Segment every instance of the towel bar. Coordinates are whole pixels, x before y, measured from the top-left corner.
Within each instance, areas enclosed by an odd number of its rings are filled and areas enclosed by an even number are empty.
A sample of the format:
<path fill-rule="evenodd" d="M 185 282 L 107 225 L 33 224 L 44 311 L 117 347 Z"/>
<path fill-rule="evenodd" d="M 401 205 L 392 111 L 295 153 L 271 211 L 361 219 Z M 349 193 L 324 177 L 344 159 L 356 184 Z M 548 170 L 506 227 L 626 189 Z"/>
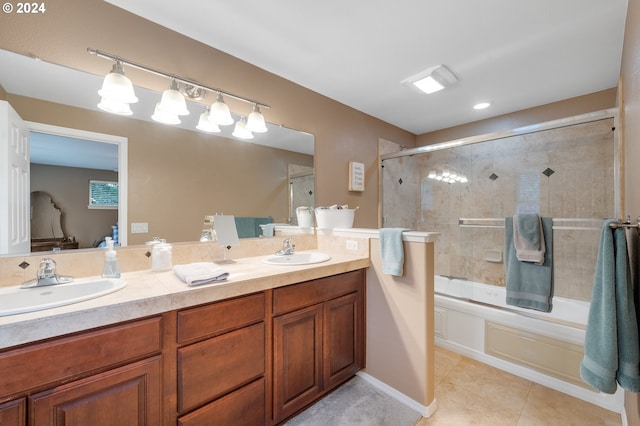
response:
<path fill-rule="evenodd" d="M 605 219 L 595 218 L 553 218 L 554 227 L 552 228 L 555 230 L 600 230 Z M 504 228 L 504 218 L 459 218 L 458 225 L 461 227 L 492 228 Z M 558 223 L 562 223 L 564 222 L 590 222 L 598 225 L 596 226 L 577 226 L 555 225 Z"/>
<path fill-rule="evenodd" d="M 504 228 L 504 218 L 459 218 L 458 223 L 460 227 L 496 228 Z M 601 223 L 605 220 L 597 218 L 553 218 L 553 222 L 594 222 Z M 610 228 L 618 228 L 622 227 L 629 228 L 640 228 L 640 216 L 635 223 L 631 223 L 629 219 L 610 224 Z M 586 227 L 574 226 L 553 226 L 553 230 L 600 230 L 602 227 L 584 226 Z"/>
<path fill-rule="evenodd" d="M 640 228 L 640 222 L 635 223 L 619 222 L 617 223 L 611 223 L 609 227 L 614 229 L 617 228 Z"/>

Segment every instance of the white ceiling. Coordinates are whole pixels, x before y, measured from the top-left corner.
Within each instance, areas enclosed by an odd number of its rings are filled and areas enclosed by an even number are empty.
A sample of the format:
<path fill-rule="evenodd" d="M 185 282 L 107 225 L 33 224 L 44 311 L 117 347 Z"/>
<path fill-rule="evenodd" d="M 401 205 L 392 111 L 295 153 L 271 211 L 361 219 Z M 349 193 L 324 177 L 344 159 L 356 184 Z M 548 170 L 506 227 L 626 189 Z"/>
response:
<path fill-rule="evenodd" d="M 108 0 L 111 3 L 380 119 L 417 134 L 423 133 L 615 87 L 619 76 L 627 0 L 404 0 L 382 1 L 360 0 L 326 0 L 322 1 L 282 0 L 273 1 L 239 0 Z M 460 80 L 457 85 L 432 95 L 421 94 L 400 83 L 405 79 L 437 64 L 447 65 Z M 481 100 L 494 102 L 488 110 L 476 111 L 471 107 Z"/>

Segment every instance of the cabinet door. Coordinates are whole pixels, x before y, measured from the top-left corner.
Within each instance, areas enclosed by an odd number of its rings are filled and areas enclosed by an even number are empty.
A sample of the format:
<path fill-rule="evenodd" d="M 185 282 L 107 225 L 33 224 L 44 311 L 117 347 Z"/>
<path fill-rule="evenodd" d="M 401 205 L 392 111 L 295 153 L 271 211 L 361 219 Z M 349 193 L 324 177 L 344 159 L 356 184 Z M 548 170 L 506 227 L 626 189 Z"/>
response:
<path fill-rule="evenodd" d="M 26 426 L 26 400 L 23 398 L 21 399 L 7 402 L 0 405 L 0 426 Z"/>
<path fill-rule="evenodd" d="M 153 358 L 115 369 L 45 391 L 30 397 L 29 425 L 36 426 L 54 425 L 59 426 L 144 426 L 154 426 L 162 424 L 161 378 L 161 356 Z"/>
<path fill-rule="evenodd" d="M 361 299 L 359 293 L 353 293 L 324 303 L 324 325 L 323 336 L 324 342 L 323 377 L 325 389 L 329 389 L 340 384 L 355 374 L 362 366 L 363 330 L 361 310 Z"/>
<path fill-rule="evenodd" d="M 304 407 L 315 399 L 322 390 L 322 373 L 321 368 L 322 346 L 322 305 L 316 305 L 304 309 L 280 316 L 273 319 L 274 366 L 273 375 L 273 388 L 274 418 L 277 423 Z"/>

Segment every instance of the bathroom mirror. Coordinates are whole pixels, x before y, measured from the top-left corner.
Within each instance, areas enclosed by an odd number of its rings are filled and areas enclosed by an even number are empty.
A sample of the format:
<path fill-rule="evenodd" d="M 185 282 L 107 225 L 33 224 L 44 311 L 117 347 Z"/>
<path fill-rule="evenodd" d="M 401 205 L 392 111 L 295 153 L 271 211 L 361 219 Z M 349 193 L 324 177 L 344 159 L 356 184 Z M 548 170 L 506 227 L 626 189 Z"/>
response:
<path fill-rule="evenodd" d="M 187 103 L 190 113 L 179 126 L 168 126 L 154 122 L 150 118 L 154 105 L 160 98 L 161 93 L 135 88 L 140 102 L 132 106 L 133 117 L 117 116 L 98 110 L 98 92 L 104 76 L 97 76 L 0 50 L 0 84 L 7 94 L 6 99 L 25 121 L 48 124 L 128 138 L 128 168 L 118 172 L 125 175 L 128 183 L 127 200 L 128 228 L 141 224 L 147 227 L 148 233 L 129 233 L 128 245 L 139 245 L 157 236 L 171 242 L 196 241 L 202 230 L 202 218 L 207 214 L 216 213 L 247 217 L 271 217 L 277 222 L 290 222 L 289 179 L 289 165 L 313 168 L 314 135 L 268 123 L 269 132 L 255 135 L 254 140 L 246 141 L 233 138 L 230 134 L 233 126 L 224 127 L 222 134 L 208 134 L 194 129 L 200 114 L 214 99 Z M 269 122 L 269 110 L 262 111 Z M 105 62 L 105 74 L 110 66 Z"/>

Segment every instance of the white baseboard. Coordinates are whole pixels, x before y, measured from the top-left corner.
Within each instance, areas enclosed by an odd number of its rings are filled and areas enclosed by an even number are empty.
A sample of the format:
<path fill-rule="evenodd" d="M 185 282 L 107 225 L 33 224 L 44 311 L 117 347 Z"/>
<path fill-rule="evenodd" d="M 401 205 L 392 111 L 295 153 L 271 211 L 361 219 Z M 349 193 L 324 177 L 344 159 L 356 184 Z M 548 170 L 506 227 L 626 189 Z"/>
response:
<path fill-rule="evenodd" d="M 426 418 L 430 417 L 437 409 L 437 403 L 435 399 L 427 406 L 423 405 L 412 399 L 383 382 L 370 375 L 365 372 L 359 371 L 357 375 L 381 391 L 407 406 L 416 411 Z"/>

